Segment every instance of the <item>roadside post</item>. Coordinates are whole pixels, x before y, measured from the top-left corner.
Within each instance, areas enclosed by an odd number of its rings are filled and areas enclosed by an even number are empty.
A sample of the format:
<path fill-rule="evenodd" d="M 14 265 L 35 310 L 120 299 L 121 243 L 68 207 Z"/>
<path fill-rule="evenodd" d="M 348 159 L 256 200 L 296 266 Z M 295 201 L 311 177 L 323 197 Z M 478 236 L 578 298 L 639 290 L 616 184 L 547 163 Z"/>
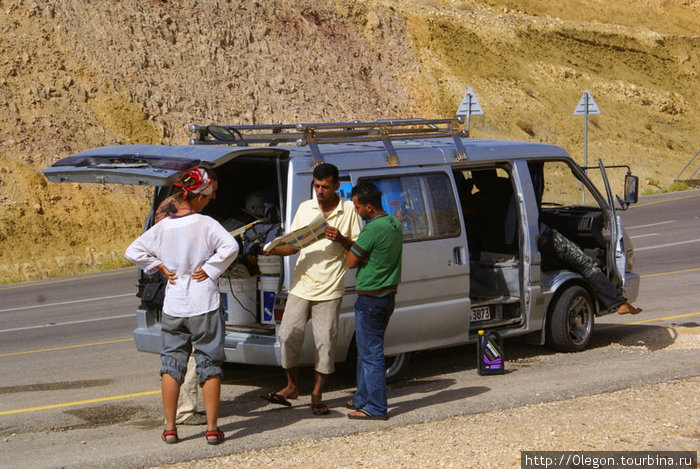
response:
<path fill-rule="evenodd" d="M 483 111 L 471 86 L 469 86 L 457 110 L 456 115 L 459 116 L 467 116 L 466 123 L 466 135 L 470 137 L 470 118 L 472 114 L 477 115 L 483 115 Z"/>
<path fill-rule="evenodd" d="M 584 115 L 584 171 L 587 172 L 586 167 L 588 166 L 587 161 L 587 153 L 588 115 L 591 114 L 602 114 L 601 113 L 589 90 L 585 90 L 574 111 L 574 115 Z M 585 194 L 583 184 L 581 184 L 582 200 L 585 204 Z"/>

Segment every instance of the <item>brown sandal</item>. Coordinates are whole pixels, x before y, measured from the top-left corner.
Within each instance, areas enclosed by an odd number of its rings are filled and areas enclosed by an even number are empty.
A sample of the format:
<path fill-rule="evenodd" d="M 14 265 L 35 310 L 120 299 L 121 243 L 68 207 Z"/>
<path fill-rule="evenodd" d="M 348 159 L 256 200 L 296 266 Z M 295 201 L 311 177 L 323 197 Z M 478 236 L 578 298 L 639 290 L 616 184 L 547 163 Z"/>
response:
<path fill-rule="evenodd" d="M 313 415 L 317 416 L 321 416 L 330 414 L 330 411 L 326 404 L 322 403 L 318 404 L 312 404 L 311 406 Z"/>

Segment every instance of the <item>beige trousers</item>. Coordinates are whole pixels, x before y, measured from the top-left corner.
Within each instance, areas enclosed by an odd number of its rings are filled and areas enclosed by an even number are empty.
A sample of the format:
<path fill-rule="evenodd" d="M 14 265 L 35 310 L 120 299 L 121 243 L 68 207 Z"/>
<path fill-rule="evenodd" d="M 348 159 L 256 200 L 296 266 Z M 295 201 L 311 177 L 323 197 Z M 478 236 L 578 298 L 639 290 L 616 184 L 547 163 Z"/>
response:
<path fill-rule="evenodd" d="M 311 319 L 315 348 L 315 371 L 324 374 L 331 374 L 335 371 L 334 362 L 338 322 L 342 298 L 322 301 L 309 301 L 289 293 L 287 300 L 284 313 L 280 327 L 279 334 L 282 368 L 287 369 L 294 368 L 299 365 L 299 356 L 303 342 L 305 329 L 307 321 Z"/>

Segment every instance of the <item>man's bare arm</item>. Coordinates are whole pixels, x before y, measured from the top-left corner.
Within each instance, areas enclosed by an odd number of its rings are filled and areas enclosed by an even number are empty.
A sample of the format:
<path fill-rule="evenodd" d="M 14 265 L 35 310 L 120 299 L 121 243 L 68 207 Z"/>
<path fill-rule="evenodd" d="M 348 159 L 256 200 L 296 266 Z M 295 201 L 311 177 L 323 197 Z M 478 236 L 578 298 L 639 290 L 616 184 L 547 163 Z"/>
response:
<path fill-rule="evenodd" d="M 263 254 L 267 256 L 270 255 L 283 256 L 287 256 L 296 254 L 299 250 L 289 245 L 282 246 L 278 246 L 267 252 L 263 250 Z"/>

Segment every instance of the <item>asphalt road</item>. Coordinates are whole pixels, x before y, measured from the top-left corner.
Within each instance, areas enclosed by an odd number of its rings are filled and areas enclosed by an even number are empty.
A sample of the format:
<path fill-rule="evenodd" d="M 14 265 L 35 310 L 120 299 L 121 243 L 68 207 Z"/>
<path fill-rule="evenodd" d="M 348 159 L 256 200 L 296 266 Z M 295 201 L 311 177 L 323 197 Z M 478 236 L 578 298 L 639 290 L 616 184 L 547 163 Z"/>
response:
<path fill-rule="evenodd" d="M 699 327 L 700 319 L 700 190 L 644 197 L 622 217 L 635 246 L 635 268 L 642 276 L 641 294 L 635 303 L 645 309 L 640 316 L 609 315 L 599 319 L 590 348 L 577 354 L 555 354 L 545 348 L 514 340 L 506 343 L 508 374 L 483 378 L 475 372 L 475 347 L 467 346 L 415 354 L 409 374 L 389 389 L 391 419 L 386 422 L 358 422 L 346 420 L 343 405 L 353 387 L 339 375 L 334 376 L 325 397 L 333 411 L 329 417 L 313 418 L 309 409 L 308 388 L 292 409 L 272 407 L 260 399 L 260 392 L 280 388 L 283 374 L 276 368 L 233 365 L 225 367 L 227 384 L 223 386 L 220 425 L 227 435 L 227 441 L 217 448 L 204 444 L 203 427 L 180 427 L 181 444 L 166 447 L 158 438 L 162 428 L 157 355 L 136 352 L 132 338 L 135 306 L 135 269 L 130 269 L 4 286 L 0 288 L 0 467 L 139 467 L 189 460 L 276 445 L 302 437 L 323 437 L 567 398 L 691 376 L 700 375 L 700 350 L 679 350 L 671 346 L 675 339 L 673 326 Z M 308 369 L 302 375 L 303 383 L 311 383 Z"/>

